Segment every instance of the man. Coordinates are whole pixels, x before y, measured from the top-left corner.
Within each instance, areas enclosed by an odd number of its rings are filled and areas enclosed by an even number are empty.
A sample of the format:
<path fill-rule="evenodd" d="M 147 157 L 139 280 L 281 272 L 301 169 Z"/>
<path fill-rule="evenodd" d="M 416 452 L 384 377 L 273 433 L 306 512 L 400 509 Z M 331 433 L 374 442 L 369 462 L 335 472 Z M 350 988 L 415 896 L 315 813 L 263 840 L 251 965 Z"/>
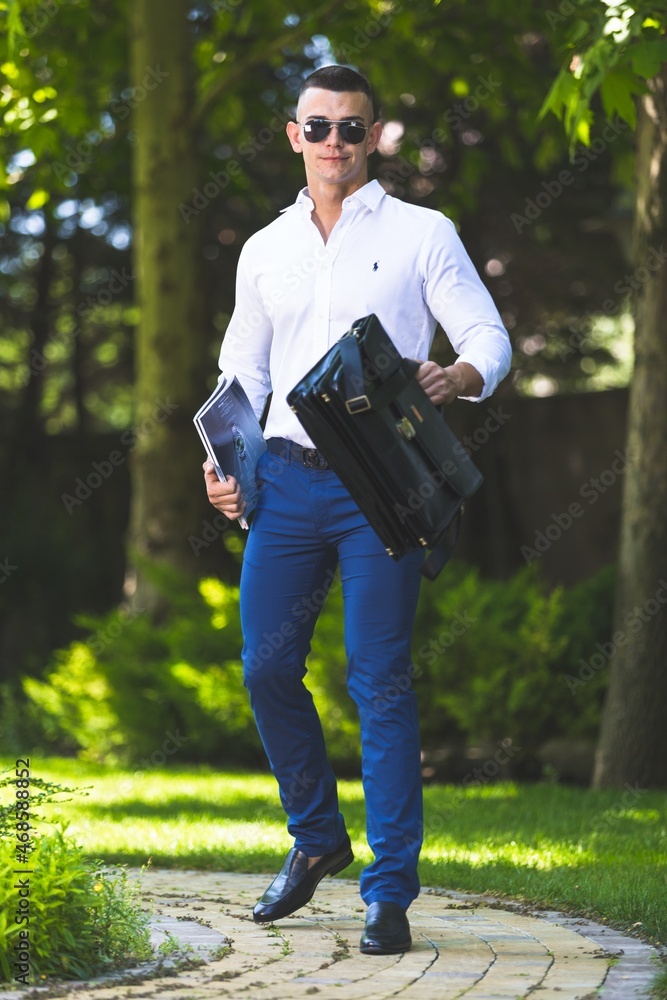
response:
<path fill-rule="evenodd" d="M 353 859 L 318 716 L 302 678 L 318 611 L 308 596 L 328 588 L 339 564 L 344 598 L 348 689 L 359 710 L 368 841 L 375 858 L 360 877 L 360 893 L 368 908 L 360 948 L 366 954 L 399 953 L 412 946 L 406 910 L 419 893 L 417 862 L 423 834 L 419 734 L 415 693 L 411 687 L 410 643 L 420 581 L 421 549 L 393 561 L 350 496 L 306 434 L 284 399 L 289 391 L 357 319 L 374 311 L 402 354 L 422 361 L 416 376 L 435 405 L 458 398 L 486 399 L 510 368 L 509 338 L 452 225 L 438 212 L 409 205 L 387 195 L 377 181 L 368 182 L 367 158 L 376 148 L 382 132 L 368 80 L 344 66 L 326 66 L 308 77 L 301 88 L 296 119 L 285 127 L 293 150 L 303 157 L 307 186 L 278 219 L 248 240 L 239 260 L 235 309 L 220 352 L 220 369 L 239 378 L 259 416 L 272 389 L 273 395 L 265 430 L 269 448 L 258 463 L 259 501 L 246 543 L 241 580 L 244 682 L 295 843 L 280 872 L 255 907 L 254 920 L 265 923 L 289 915 L 309 901 L 322 877 L 342 871 Z M 209 462 L 204 465 L 209 501 L 231 519 L 241 517 L 245 504 L 234 478 L 220 484 Z M 456 363 L 445 368 L 426 360 L 438 320 L 459 354 Z"/>

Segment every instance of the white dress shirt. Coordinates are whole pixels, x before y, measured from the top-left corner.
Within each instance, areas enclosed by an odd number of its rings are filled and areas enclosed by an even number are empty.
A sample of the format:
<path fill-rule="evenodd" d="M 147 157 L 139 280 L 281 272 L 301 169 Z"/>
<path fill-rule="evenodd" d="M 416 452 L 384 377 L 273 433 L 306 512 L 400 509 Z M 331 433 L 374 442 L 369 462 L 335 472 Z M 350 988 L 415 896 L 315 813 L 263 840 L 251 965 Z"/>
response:
<path fill-rule="evenodd" d="M 326 243 L 311 217 L 314 206 L 306 187 L 275 221 L 249 238 L 242 250 L 238 265 L 235 307 L 221 346 L 219 365 L 225 376 L 237 376 L 259 418 L 269 393 L 273 391 L 264 437 L 286 437 L 308 448 L 314 445 L 286 402 L 287 394 L 357 319 L 375 313 L 401 354 L 420 361 L 427 360 L 438 320 L 462 362 L 469 362 L 484 379 L 483 393 L 474 400 L 486 399 L 509 371 L 511 356 L 510 341 L 493 301 L 479 277 L 451 221 L 437 211 L 408 204 L 387 194 L 375 179 L 344 199 L 341 214 Z"/>

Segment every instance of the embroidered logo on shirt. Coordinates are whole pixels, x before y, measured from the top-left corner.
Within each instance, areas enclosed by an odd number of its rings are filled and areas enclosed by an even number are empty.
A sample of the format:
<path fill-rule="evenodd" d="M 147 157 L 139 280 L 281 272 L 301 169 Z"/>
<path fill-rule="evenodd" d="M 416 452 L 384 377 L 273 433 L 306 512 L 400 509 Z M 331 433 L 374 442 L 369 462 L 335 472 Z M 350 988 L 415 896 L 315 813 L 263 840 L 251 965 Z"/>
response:
<path fill-rule="evenodd" d="M 373 271 L 377 271 L 379 266 L 379 261 L 375 261 L 373 265 Z"/>

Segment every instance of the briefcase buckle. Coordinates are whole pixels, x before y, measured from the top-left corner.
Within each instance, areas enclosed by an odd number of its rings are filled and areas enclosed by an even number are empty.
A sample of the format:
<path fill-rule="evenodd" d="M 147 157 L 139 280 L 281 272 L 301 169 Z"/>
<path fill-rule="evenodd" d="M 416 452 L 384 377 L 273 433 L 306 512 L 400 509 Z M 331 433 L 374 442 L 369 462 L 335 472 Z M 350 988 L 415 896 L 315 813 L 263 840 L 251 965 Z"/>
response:
<path fill-rule="evenodd" d="M 371 405 L 367 395 L 364 395 L 352 398 L 345 401 L 345 405 L 348 413 L 352 415 L 370 410 Z"/>
<path fill-rule="evenodd" d="M 396 427 L 399 433 L 403 436 L 405 440 L 410 441 L 417 435 L 414 427 L 410 420 L 406 417 L 403 417 L 400 421 L 396 423 Z"/>

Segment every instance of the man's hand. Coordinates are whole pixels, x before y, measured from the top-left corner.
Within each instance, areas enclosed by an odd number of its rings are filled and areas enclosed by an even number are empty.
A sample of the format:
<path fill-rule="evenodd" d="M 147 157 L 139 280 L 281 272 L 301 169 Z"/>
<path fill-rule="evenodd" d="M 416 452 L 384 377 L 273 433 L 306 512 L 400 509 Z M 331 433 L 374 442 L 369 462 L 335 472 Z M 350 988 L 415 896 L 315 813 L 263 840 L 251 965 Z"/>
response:
<path fill-rule="evenodd" d="M 206 461 L 203 466 L 206 489 L 210 503 L 230 520 L 237 519 L 243 515 L 246 505 L 239 486 L 234 477 L 229 477 L 224 483 L 219 480 L 212 462 Z"/>
<path fill-rule="evenodd" d="M 482 394 L 484 383 L 482 377 L 472 365 L 462 362 L 443 368 L 433 361 L 428 361 L 421 364 L 416 373 L 416 378 L 433 404 L 438 405 L 451 403 L 457 397 L 478 396 Z"/>

